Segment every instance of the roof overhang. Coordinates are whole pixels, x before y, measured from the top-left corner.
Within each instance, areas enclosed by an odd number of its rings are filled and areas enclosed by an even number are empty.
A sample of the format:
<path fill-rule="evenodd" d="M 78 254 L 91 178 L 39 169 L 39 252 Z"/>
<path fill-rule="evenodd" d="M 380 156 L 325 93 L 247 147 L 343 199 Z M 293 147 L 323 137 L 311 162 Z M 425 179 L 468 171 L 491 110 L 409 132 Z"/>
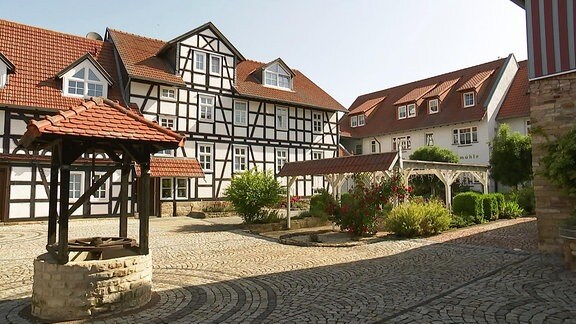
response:
<path fill-rule="evenodd" d="M 87 60 L 103 75 L 107 82 L 110 86 L 113 85 L 113 80 L 109 73 L 104 69 L 100 63 L 98 63 L 90 53 L 86 53 L 86 54 L 76 60 L 61 71 L 57 74 L 57 78 L 62 78 L 65 74 L 78 65 Z"/>

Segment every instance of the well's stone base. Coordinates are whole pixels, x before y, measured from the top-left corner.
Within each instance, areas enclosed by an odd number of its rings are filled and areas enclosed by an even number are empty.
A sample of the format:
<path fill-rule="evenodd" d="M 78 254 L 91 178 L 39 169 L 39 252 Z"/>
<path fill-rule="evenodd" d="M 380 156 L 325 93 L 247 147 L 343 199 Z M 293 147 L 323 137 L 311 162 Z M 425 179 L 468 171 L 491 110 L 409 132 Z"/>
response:
<path fill-rule="evenodd" d="M 152 260 L 150 255 L 135 255 L 103 260 L 76 261 L 61 265 L 51 258 L 49 254 L 42 254 L 34 260 L 34 274 L 32 304 L 32 315 L 47 320 L 73 320 L 91 317 L 103 313 L 110 313 L 123 311 L 145 305 L 151 299 Z"/>

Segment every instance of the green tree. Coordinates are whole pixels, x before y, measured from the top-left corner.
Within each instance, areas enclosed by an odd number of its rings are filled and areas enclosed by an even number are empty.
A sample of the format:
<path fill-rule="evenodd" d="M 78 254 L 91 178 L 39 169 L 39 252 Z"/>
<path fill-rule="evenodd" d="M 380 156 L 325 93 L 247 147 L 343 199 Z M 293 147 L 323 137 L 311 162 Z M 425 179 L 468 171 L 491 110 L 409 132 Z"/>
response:
<path fill-rule="evenodd" d="M 274 177 L 270 171 L 259 171 L 255 168 L 247 171 L 234 175 L 229 186 L 224 193 L 226 199 L 232 203 L 236 212 L 244 219 L 245 223 L 250 224 L 261 220 L 267 217 L 267 213 L 262 209 L 266 207 L 272 207 L 278 204 L 282 197 L 283 189 L 279 182 Z"/>
<path fill-rule="evenodd" d="M 532 166 L 531 137 L 523 135 L 518 132 L 511 133 L 510 128 L 507 124 L 502 124 L 499 128 L 497 133 L 491 143 L 491 153 L 490 157 L 491 173 L 491 177 L 498 182 L 508 186 L 511 186 L 517 189 L 519 185 L 531 179 L 532 177 Z"/>
<path fill-rule="evenodd" d="M 410 184 L 414 187 L 413 196 L 437 197 L 444 198 L 444 185 L 435 175 L 422 175 L 413 177 L 410 181 Z M 437 146 L 424 146 L 419 148 L 410 155 L 409 159 L 413 160 L 442 162 L 459 163 L 459 157 L 453 152 L 447 149 L 444 149 Z"/>

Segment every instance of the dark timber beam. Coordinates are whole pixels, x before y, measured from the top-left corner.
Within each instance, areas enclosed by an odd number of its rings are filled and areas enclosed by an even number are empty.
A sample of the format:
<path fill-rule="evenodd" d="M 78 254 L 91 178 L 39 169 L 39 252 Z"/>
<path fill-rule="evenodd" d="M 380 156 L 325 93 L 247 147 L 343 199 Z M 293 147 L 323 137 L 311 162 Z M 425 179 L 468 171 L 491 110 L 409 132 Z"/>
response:
<path fill-rule="evenodd" d="M 150 162 L 148 155 L 148 161 L 140 161 L 141 175 L 140 179 L 141 191 L 141 196 L 139 200 L 141 202 L 141 206 L 139 206 L 139 242 L 140 254 L 145 255 L 149 254 L 149 249 L 148 245 L 149 239 L 149 226 L 150 204 L 150 176 L 149 178 Z"/>
<path fill-rule="evenodd" d="M 131 167 L 131 161 L 128 154 L 123 154 L 123 161 L 121 169 L 121 179 L 120 202 L 120 222 L 119 237 L 127 237 L 127 233 L 128 207 L 128 184 Z"/>
<path fill-rule="evenodd" d="M 69 199 L 70 173 L 70 164 L 65 164 L 60 167 L 61 172 L 60 185 L 60 206 L 58 250 L 58 254 L 59 258 L 58 262 L 61 264 L 66 264 L 68 261 L 68 231 L 69 215 L 68 211 Z"/>
<path fill-rule="evenodd" d="M 55 144 L 51 157 L 51 170 L 49 194 L 49 209 L 48 232 L 48 239 L 47 244 L 50 245 L 56 243 L 57 228 L 58 214 L 58 191 L 59 175 L 60 161 L 59 156 L 60 146 Z"/>

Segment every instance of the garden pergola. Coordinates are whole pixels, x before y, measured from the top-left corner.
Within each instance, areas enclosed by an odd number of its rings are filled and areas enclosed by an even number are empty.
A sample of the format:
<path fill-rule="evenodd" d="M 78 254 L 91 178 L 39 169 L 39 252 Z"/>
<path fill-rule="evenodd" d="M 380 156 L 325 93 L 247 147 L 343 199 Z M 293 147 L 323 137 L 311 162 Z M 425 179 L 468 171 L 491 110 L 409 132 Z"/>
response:
<path fill-rule="evenodd" d="M 290 208 L 291 188 L 298 177 L 307 176 L 324 176 L 330 187 L 333 195 L 337 197 L 340 193 L 342 183 L 350 176 L 357 173 L 372 173 L 375 180 L 381 177 L 390 177 L 395 170 L 401 173 L 407 186 L 410 177 L 417 175 L 435 175 L 445 186 L 447 208 L 451 209 L 451 186 L 464 172 L 471 175 L 482 184 L 484 193 L 488 192 L 488 165 L 467 164 L 410 160 L 403 160 L 401 151 L 380 153 L 340 157 L 305 161 L 289 162 L 284 165 L 278 175 L 287 178 L 287 228 L 291 227 Z"/>

